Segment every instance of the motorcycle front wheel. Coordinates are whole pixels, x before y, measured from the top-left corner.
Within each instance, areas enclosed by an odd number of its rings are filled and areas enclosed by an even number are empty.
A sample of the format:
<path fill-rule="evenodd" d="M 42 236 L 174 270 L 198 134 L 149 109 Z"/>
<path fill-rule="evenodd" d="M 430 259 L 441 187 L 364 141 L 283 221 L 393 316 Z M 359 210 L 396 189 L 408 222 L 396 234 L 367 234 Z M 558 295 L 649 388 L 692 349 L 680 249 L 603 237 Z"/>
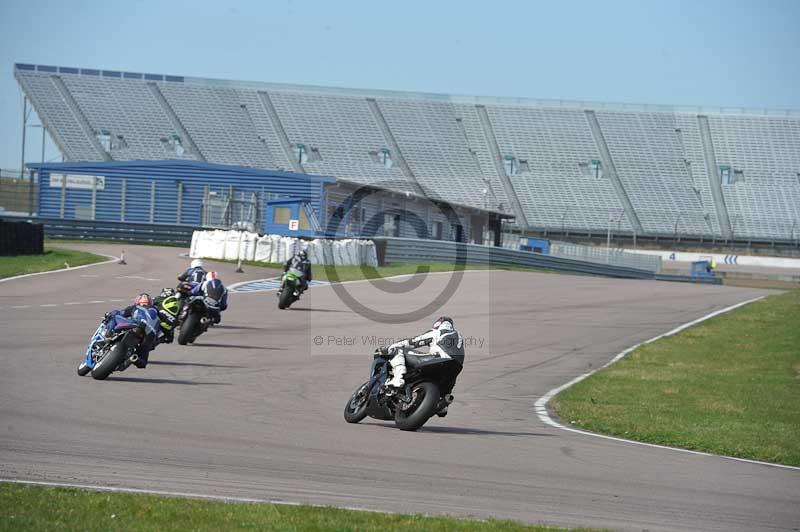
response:
<path fill-rule="evenodd" d="M 368 394 L 368 389 L 369 381 L 360 386 L 353 394 L 346 404 L 344 411 L 344 418 L 347 423 L 358 423 L 365 418 L 367 414 Z"/>
<path fill-rule="evenodd" d="M 109 350 L 106 355 L 101 358 L 95 365 L 91 372 L 92 377 L 96 380 L 104 380 L 124 361 L 127 354 L 126 341 L 125 336 Z"/>

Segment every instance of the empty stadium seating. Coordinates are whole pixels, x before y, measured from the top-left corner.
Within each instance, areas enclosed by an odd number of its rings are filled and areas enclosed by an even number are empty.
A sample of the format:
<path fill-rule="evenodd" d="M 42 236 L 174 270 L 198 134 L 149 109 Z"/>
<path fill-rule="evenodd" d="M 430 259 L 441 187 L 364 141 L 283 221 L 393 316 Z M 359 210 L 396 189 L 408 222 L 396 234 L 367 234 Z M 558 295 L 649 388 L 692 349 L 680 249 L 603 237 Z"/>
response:
<path fill-rule="evenodd" d="M 330 175 L 339 179 L 428 196 L 473 207 L 514 214 L 521 226 L 539 229 L 601 232 L 611 225 L 617 230 L 632 231 L 638 226 L 643 234 L 790 240 L 800 238 L 800 114 L 790 112 L 701 110 L 446 96 L 234 82 L 74 68 L 15 65 L 16 78 L 67 160 L 199 159 L 214 162 Z"/>

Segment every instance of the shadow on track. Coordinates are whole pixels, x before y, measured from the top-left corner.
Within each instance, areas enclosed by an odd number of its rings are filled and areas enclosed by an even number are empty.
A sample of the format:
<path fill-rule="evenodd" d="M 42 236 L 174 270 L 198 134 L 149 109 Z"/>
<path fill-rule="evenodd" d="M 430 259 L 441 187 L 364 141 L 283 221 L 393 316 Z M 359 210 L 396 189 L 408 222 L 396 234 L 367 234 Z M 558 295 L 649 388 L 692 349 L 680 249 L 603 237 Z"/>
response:
<path fill-rule="evenodd" d="M 495 431 L 460 427 L 436 426 L 424 426 L 417 431 L 423 433 L 461 434 L 468 435 L 483 435 L 506 436 L 525 436 L 550 437 L 554 434 L 528 432 Z M 393 423 L 388 422 L 386 423 L 361 423 L 363 425 L 387 428 L 398 430 Z"/>
<path fill-rule="evenodd" d="M 309 308 L 301 307 L 297 308 L 293 307 L 290 307 L 290 311 L 318 312 L 344 313 L 350 312 L 345 310 L 328 309 L 318 308 Z"/>
<path fill-rule="evenodd" d="M 218 368 L 239 369 L 244 366 L 234 365 L 217 364 L 205 363 L 185 362 L 177 361 L 149 361 L 148 365 L 181 366 L 203 367 L 212 368 Z"/>
<path fill-rule="evenodd" d="M 261 327 L 250 326 L 234 325 L 219 324 L 214 326 L 222 330 L 266 330 L 265 328 Z"/>
<path fill-rule="evenodd" d="M 250 349 L 265 350 L 284 351 L 288 348 L 271 347 L 265 346 L 245 345 L 227 344 L 205 343 L 197 343 L 191 344 L 197 347 L 223 348 L 240 349 Z"/>
<path fill-rule="evenodd" d="M 107 380 L 137 383 L 168 384 L 190 385 L 194 386 L 196 385 L 219 386 L 227 386 L 231 385 L 230 383 L 216 382 L 202 382 L 176 379 L 156 378 L 145 378 L 113 376 Z"/>

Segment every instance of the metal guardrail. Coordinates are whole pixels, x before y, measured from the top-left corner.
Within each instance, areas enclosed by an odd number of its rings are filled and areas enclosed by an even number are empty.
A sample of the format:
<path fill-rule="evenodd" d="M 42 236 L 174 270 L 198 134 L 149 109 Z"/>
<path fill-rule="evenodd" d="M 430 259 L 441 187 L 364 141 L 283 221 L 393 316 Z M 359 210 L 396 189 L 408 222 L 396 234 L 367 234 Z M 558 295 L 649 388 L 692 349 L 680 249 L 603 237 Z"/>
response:
<path fill-rule="evenodd" d="M 160 243 L 190 245 L 195 226 L 155 224 L 128 222 L 117 222 L 93 220 L 78 220 L 16 216 L 0 216 L 0 219 L 11 221 L 26 221 L 43 224 L 46 238 L 56 238 L 98 240 L 117 240 L 129 242 L 150 243 L 155 242 Z"/>
<path fill-rule="evenodd" d="M 717 278 L 695 278 L 687 276 L 657 274 L 652 271 L 628 267 L 596 263 L 541 254 L 532 252 L 512 250 L 503 248 L 434 240 L 421 240 L 385 237 L 372 237 L 379 249 L 379 260 L 384 263 L 401 262 L 436 262 L 489 264 L 501 266 L 521 266 L 569 273 L 617 278 L 644 279 L 652 279 L 710 284 L 720 284 L 721 280 Z"/>
<path fill-rule="evenodd" d="M 553 256 L 603 264 L 608 264 L 646 270 L 656 273 L 660 273 L 662 265 L 662 259 L 658 256 L 647 255 L 625 252 L 624 250 L 601 247 L 586 246 L 572 243 L 552 241 L 549 248 L 549 254 Z"/>

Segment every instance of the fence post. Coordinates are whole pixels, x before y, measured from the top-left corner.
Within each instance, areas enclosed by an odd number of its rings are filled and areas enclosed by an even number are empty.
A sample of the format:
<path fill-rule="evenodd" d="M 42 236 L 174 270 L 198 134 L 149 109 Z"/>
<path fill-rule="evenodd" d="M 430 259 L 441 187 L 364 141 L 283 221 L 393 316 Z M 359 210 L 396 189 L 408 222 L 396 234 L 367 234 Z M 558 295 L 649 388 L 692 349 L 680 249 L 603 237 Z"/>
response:
<path fill-rule="evenodd" d="M 203 203 L 201 207 L 201 226 L 206 227 L 208 226 L 208 215 L 207 210 L 208 212 L 209 192 L 209 184 L 204 185 L 203 199 Z"/>
<path fill-rule="evenodd" d="M 183 185 L 182 181 L 177 181 L 177 201 L 176 220 L 176 224 L 181 224 L 181 215 L 183 196 Z"/>
<path fill-rule="evenodd" d="M 151 183 L 151 187 L 150 210 L 150 218 L 149 220 L 151 224 L 154 223 L 155 205 L 156 183 L 154 179 Z"/>
<path fill-rule="evenodd" d="M 65 218 L 65 212 L 66 190 L 66 175 L 62 174 L 61 196 L 60 201 L 60 218 L 63 219 Z M 53 173 L 49 174 L 49 179 L 52 179 L 52 174 Z"/>
<path fill-rule="evenodd" d="M 96 205 L 97 183 L 97 177 L 93 175 L 92 184 L 91 209 L 92 221 L 96 220 Z"/>
<path fill-rule="evenodd" d="M 34 198 L 35 194 L 34 189 L 34 170 L 31 169 L 29 173 L 29 216 L 32 216 L 34 212 Z"/>
<path fill-rule="evenodd" d="M 127 180 L 122 178 L 121 183 L 121 196 L 120 217 L 120 221 L 124 222 L 125 220 L 126 205 L 127 185 Z"/>

